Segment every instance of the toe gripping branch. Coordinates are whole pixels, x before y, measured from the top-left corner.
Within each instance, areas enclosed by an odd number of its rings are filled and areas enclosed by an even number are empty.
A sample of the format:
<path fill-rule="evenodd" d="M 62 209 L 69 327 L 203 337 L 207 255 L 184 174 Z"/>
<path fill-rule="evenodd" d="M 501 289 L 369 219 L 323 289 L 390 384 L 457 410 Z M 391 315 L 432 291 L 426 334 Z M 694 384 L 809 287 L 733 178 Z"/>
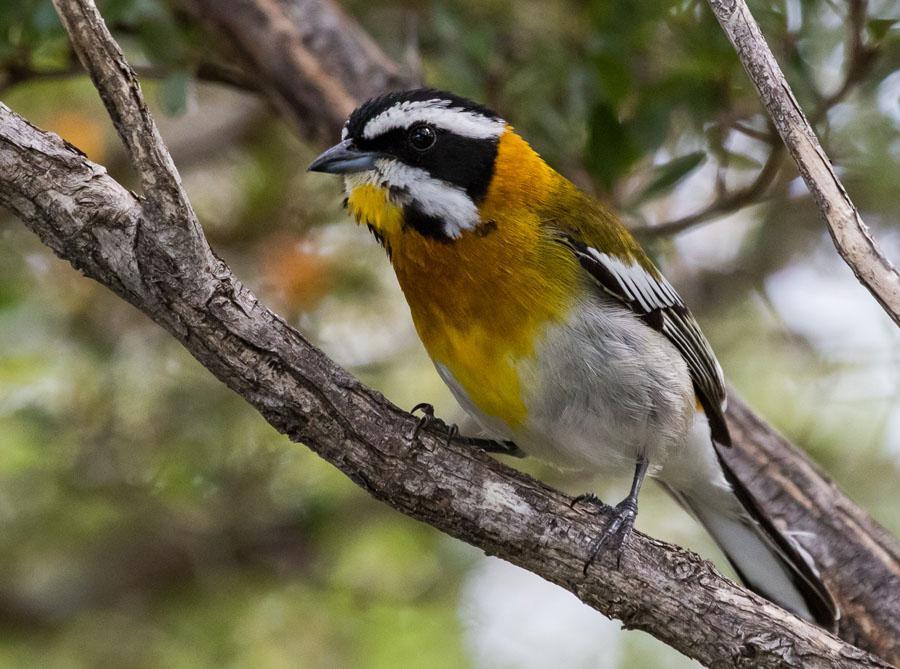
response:
<path fill-rule="evenodd" d="M 590 545 L 589 556 L 583 567 L 583 573 L 586 577 L 589 568 L 596 560 L 604 547 L 610 552 L 615 553 L 617 570 L 621 565 L 624 541 L 632 531 L 637 515 L 639 493 L 649 465 L 647 459 L 641 458 L 637 463 L 631 489 L 627 497 L 612 508 L 612 517 L 603 531 Z M 608 508 L 595 495 L 589 493 L 576 496 L 571 503 L 572 507 L 583 502 L 589 503 L 602 509 Z"/>
<path fill-rule="evenodd" d="M 421 411 L 422 415 L 410 436 L 410 441 L 415 441 L 422 430 L 427 429 L 440 433 L 444 437 L 447 445 L 454 442 L 480 449 L 486 452 L 506 455 L 514 457 L 522 458 L 526 455 L 517 445 L 510 441 L 499 441 L 481 438 L 461 436 L 457 425 L 446 423 L 435 415 L 433 406 L 428 403 L 419 403 L 412 408 L 410 413 Z"/>

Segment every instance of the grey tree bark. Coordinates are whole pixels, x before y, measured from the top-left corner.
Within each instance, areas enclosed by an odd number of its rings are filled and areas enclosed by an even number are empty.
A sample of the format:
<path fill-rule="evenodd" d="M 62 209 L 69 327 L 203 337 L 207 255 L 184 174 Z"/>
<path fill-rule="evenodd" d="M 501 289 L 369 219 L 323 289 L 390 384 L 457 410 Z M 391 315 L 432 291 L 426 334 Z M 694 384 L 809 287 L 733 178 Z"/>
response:
<path fill-rule="evenodd" d="M 744 0 L 708 0 L 713 12 L 738 54 L 784 144 L 788 149 L 822 214 L 837 250 L 859 280 L 869 291 L 895 323 L 900 324 L 900 274 L 876 243 L 837 176 L 829 159 L 813 131 Z"/>
<path fill-rule="evenodd" d="M 709 666 L 762 667 L 872 667 L 889 665 L 798 619 L 721 577 L 709 564 L 691 553 L 635 533 L 628 541 L 621 569 L 602 562 L 582 576 L 589 543 L 609 517 L 569 507 L 569 498 L 477 452 L 427 433 L 414 443 L 408 439 L 415 420 L 354 379 L 263 306 L 210 250 L 167 152 L 144 105 L 139 86 L 90 0 L 55 0 L 77 50 L 92 76 L 141 177 L 143 200 L 126 190 L 61 139 L 38 130 L 0 104 L 0 203 L 14 211 L 56 253 L 145 312 L 182 342 L 202 364 L 259 410 L 273 426 L 316 451 L 373 494 L 399 510 L 563 586 L 600 611 L 650 633 Z M 804 458 L 748 413 L 732 415 L 733 429 L 762 454 L 776 453 L 779 468 L 756 487 L 775 486 L 767 501 L 792 520 L 836 523 L 825 510 L 830 502 L 845 510 L 832 531 L 838 543 L 846 540 L 846 561 L 858 563 L 857 601 L 872 602 L 859 622 L 862 640 L 876 644 L 864 631 L 872 625 L 892 636 L 876 600 L 896 597 L 897 550 L 892 540 L 817 473 Z M 828 583 L 840 588 L 844 565 L 836 565 Z M 801 479 L 817 493 L 811 500 L 806 489 L 792 490 Z M 754 467 L 754 457 L 738 456 L 743 467 Z M 856 533 L 845 540 L 844 530 L 851 525 Z"/>

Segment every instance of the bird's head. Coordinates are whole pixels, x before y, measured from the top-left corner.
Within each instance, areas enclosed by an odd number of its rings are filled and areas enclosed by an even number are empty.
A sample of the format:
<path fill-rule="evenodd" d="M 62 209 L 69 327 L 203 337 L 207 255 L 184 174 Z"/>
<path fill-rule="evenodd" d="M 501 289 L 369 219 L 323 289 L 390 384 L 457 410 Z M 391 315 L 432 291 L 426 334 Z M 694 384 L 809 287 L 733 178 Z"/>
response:
<path fill-rule="evenodd" d="M 350 209 L 357 219 L 372 226 L 377 234 L 390 233 L 389 227 L 412 229 L 423 235 L 441 240 L 453 240 L 482 223 L 479 210 L 494 177 L 499 147 L 504 136 L 514 134 L 506 122 L 495 113 L 483 106 L 453 94 L 431 89 L 417 89 L 386 94 L 368 101 L 354 111 L 344 126 L 340 142 L 323 153 L 309 166 L 309 170 L 343 175 Z"/>

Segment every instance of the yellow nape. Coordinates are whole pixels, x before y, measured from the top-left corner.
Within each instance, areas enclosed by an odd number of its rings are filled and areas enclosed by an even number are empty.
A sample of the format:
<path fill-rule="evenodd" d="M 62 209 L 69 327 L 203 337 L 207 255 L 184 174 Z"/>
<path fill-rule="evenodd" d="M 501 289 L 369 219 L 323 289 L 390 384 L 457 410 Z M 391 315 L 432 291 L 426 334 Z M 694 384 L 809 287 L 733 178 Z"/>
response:
<path fill-rule="evenodd" d="M 391 239 L 400 233 L 403 223 L 403 213 L 401 208 L 390 201 L 388 189 L 371 183 L 364 183 L 351 188 L 347 201 L 347 207 L 358 223 L 371 225 L 379 235 L 387 239 Z"/>

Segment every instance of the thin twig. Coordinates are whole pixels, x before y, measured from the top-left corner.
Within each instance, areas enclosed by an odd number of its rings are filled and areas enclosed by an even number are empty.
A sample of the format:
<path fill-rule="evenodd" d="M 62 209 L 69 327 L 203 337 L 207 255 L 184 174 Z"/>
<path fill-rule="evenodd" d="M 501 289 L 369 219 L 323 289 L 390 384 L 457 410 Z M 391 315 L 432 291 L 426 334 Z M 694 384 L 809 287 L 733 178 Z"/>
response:
<path fill-rule="evenodd" d="M 769 131 L 760 131 L 740 121 L 733 121 L 729 127 L 752 138 L 773 145 L 769 155 L 757 177 L 751 185 L 738 191 L 720 193 L 713 202 L 702 210 L 675 220 L 656 224 L 645 224 L 631 228 L 634 232 L 646 236 L 659 236 L 679 233 L 698 225 L 711 221 L 739 210 L 746 206 L 757 203 L 777 176 L 783 155 L 775 152 L 784 145 L 775 142 L 774 127 Z M 852 0 L 849 4 L 848 36 L 847 45 L 848 54 L 846 70 L 841 83 L 834 92 L 826 96 L 818 95 L 818 102 L 808 118 L 813 127 L 826 118 L 828 112 L 836 105 L 843 101 L 867 74 L 875 60 L 878 51 L 864 43 L 866 0 Z M 777 164 L 772 165 L 773 158 Z"/>
<path fill-rule="evenodd" d="M 143 191 L 148 200 L 159 208 L 178 213 L 178 219 L 171 224 L 186 226 L 196 219 L 182 186 L 180 177 L 146 105 L 135 73 L 125 60 L 122 51 L 111 35 L 93 2 L 74 0 L 52 0 L 70 37 L 73 48 L 97 89 L 139 175 Z"/>
<path fill-rule="evenodd" d="M 757 203 L 776 177 L 781 167 L 784 154 L 783 146 L 779 144 L 772 147 L 765 163 L 752 183 L 740 190 L 728 193 L 717 199 L 705 209 L 678 219 L 659 224 L 648 224 L 631 227 L 633 233 L 649 237 L 677 234 L 700 224 L 739 210 L 748 205 Z"/>
<path fill-rule="evenodd" d="M 708 0 L 720 24 L 734 46 L 749 76 L 753 82 L 778 132 L 797 165 L 824 218 L 838 252 L 891 318 L 900 326 L 900 275 L 876 243 L 840 181 L 791 90 L 744 0 Z"/>

